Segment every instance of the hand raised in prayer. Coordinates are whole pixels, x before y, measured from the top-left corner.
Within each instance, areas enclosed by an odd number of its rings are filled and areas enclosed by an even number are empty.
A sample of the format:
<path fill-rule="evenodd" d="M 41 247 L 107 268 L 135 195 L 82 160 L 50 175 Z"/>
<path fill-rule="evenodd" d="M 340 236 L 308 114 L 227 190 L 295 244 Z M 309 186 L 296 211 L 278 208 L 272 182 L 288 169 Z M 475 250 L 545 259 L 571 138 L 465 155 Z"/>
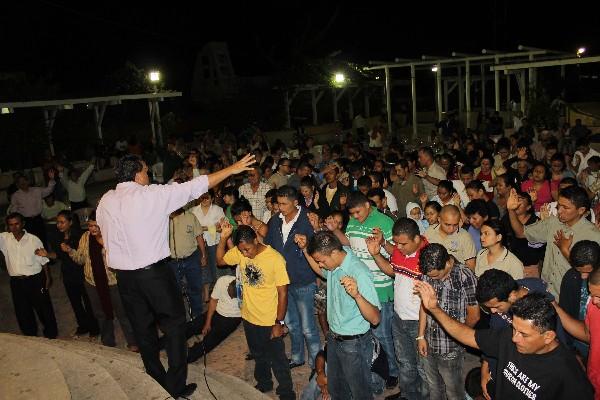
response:
<path fill-rule="evenodd" d="M 231 236 L 233 231 L 233 227 L 230 223 L 226 218 L 222 218 L 220 222 L 221 232 L 221 237 L 222 239 L 226 239 L 230 237 Z"/>
<path fill-rule="evenodd" d="M 307 246 L 307 236 L 302 234 L 295 234 L 294 237 L 294 241 L 301 250 L 304 250 Z"/>
<path fill-rule="evenodd" d="M 515 189 L 511 189 L 506 203 L 506 208 L 509 210 L 513 210 L 513 211 L 519 208 L 519 198 Z"/>
<path fill-rule="evenodd" d="M 418 185 L 415 182 L 412 187 L 412 193 L 416 196 L 418 195 L 419 191 Z"/>
<path fill-rule="evenodd" d="M 383 245 L 384 243 L 384 239 L 382 230 L 380 228 L 376 227 L 377 228 L 373 228 L 372 233 L 372 238 L 377 241 L 377 242 L 379 245 Z"/>
<path fill-rule="evenodd" d="M 538 194 L 536 189 L 532 186 L 531 188 L 527 190 L 527 192 L 531 198 L 532 203 L 535 203 L 538 197 Z"/>
<path fill-rule="evenodd" d="M 415 280 L 414 285 L 413 291 L 417 293 L 421 298 L 422 303 L 423 307 L 427 310 L 432 310 L 438 307 L 438 305 L 436 293 L 432 286 L 427 282 Z"/>
<path fill-rule="evenodd" d="M 56 175 L 56 173 L 55 169 L 51 168 L 52 169 L 48 170 L 48 176 L 50 180 L 54 180 Z"/>
<path fill-rule="evenodd" d="M 315 213 L 311 212 L 308 212 L 308 219 L 310 224 L 314 231 L 318 231 L 320 228 L 320 222 L 319 215 Z"/>
<path fill-rule="evenodd" d="M 250 166 L 254 164 L 256 162 L 254 154 L 248 153 L 250 154 L 247 154 L 241 159 L 229 167 L 231 170 L 233 174 L 239 174 L 239 173 L 251 170 Z"/>
<path fill-rule="evenodd" d="M 66 253 L 70 252 L 72 249 L 67 243 L 63 242 L 60 245 L 61 251 L 65 252 Z"/>
<path fill-rule="evenodd" d="M 380 250 L 381 246 L 378 239 L 377 239 L 373 237 L 370 237 L 365 239 L 367 246 L 368 252 L 373 256 L 380 254 Z"/>
<path fill-rule="evenodd" d="M 357 282 L 356 281 L 353 277 L 349 276 L 345 276 L 340 279 L 340 282 L 344 287 L 346 291 L 352 298 L 356 299 L 360 294 L 358 290 Z"/>
<path fill-rule="evenodd" d="M 522 148 L 518 148 L 517 153 L 517 158 L 523 160 L 527 159 L 527 148 L 525 147 L 520 147 Z"/>
<path fill-rule="evenodd" d="M 550 204 L 546 203 L 545 203 L 541 206 L 540 211 L 540 219 L 543 220 L 544 220 L 550 217 Z"/>
<path fill-rule="evenodd" d="M 557 230 L 554 236 L 554 244 L 558 247 L 562 254 L 566 259 L 569 259 L 570 249 L 573 243 L 573 239 L 574 237 L 573 233 L 567 234 L 561 230 Z"/>

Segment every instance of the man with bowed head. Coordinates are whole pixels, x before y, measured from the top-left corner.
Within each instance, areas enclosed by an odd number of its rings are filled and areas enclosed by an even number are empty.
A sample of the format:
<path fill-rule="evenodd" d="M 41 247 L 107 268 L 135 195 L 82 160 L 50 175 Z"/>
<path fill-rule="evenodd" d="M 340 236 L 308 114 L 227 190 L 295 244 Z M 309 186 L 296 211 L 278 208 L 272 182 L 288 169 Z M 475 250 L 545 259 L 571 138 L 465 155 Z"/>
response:
<path fill-rule="evenodd" d="M 119 291 L 127 315 L 132 325 L 146 371 L 174 397 L 188 397 L 196 388 L 196 383 L 186 385 L 187 373 L 187 355 L 185 306 L 174 276 L 166 261 L 170 254 L 168 239 L 169 214 L 195 199 L 230 176 L 249 170 L 254 161 L 254 155 L 247 155 L 233 165 L 209 175 L 203 175 L 181 184 L 161 185 L 150 185 L 147 165 L 139 156 L 127 155 L 119 160 L 116 169 L 118 183 L 115 189 L 107 192 L 100 201 L 97 210 L 97 222 L 103 234 L 108 265 L 116 271 Z M 159 355 L 157 324 L 165 335 L 165 347 L 168 357 L 169 368 L 166 372 Z"/>

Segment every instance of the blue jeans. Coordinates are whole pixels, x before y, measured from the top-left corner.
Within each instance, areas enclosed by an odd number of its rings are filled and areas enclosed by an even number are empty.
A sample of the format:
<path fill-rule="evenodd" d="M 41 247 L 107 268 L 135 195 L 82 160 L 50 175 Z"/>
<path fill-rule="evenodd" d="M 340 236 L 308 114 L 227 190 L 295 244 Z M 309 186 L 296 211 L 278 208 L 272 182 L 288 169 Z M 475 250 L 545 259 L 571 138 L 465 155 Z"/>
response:
<path fill-rule="evenodd" d="M 321 400 L 321 390 L 317 383 L 317 376 L 316 372 L 310 380 L 308 384 L 303 390 L 301 394 L 300 400 Z M 325 373 L 327 377 L 327 363 L 325 366 Z"/>
<path fill-rule="evenodd" d="M 389 376 L 398 377 L 399 369 L 395 358 L 394 343 L 392 335 L 392 322 L 394 314 L 393 302 L 381 302 L 381 322 L 373 331 L 374 336 L 378 339 L 387 356 L 389 368 Z"/>
<path fill-rule="evenodd" d="M 185 286 L 193 316 L 197 317 L 201 315 L 203 310 L 202 297 L 202 269 L 200 265 L 200 254 L 199 250 L 197 250 L 189 256 L 183 259 L 171 260 L 168 262 L 169 266 L 174 272 L 179 289 L 182 290 L 183 285 L 182 284 L 184 277 L 186 282 Z"/>
<path fill-rule="evenodd" d="M 328 390 L 332 400 L 345 400 L 352 399 L 359 400 L 372 399 L 373 395 L 371 391 L 371 361 L 373 353 L 372 332 L 367 332 L 366 334 L 357 339 L 343 341 L 335 339 L 330 333 L 327 338 L 327 360 L 328 382 Z"/>
<path fill-rule="evenodd" d="M 399 365 L 399 386 L 402 392 L 402 396 L 408 400 L 424 400 L 428 399 L 428 388 L 424 369 L 417 350 L 417 343 L 415 339 L 418 335 L 418 320 L 403 320 L 394 312 L 392 330 L 397 361 Z"/>
<path fill-rule="evenodd" d="M 456 351 L 445 354 L 435 354 L 429 353 L 427 357 L 422 357 L 423 364 L 429 389 L 430 396 L 430 400 L 461 400 L 465 399 L 465 392 L 463 374 L 464 355 L 462 351 Z"/>
<path fill-rule="evenodd" d="M 304 341 L 306 344 L 308 350 L 309 364 L 313 369 L 316 356 L 320 349 L 320 339 L 315 317 L 314 302 L 314 296 L 316 289 L 316 282 L 305 285 L 288 285 L 288 300 L 287 311 L 285 321 L 288 327 L 291 340 L 291 361 L 297 363 L 305 363 Z"/>

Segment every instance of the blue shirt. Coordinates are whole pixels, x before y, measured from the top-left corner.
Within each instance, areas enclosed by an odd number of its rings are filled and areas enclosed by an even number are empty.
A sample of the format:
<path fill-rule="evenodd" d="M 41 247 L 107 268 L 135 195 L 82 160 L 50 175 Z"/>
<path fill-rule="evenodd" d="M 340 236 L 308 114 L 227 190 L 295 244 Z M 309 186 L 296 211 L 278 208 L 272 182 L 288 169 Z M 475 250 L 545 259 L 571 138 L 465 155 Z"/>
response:
<path fill-rule="evenodd" d="M 344 260 L 340 266 L 331 271 L 323 269 L 323 274 L 327 281 L 327 317 L 330 328 L 335 333 L 341 335 L 356 335 L 366 333 L 370 328 L 370 324 L 362 315 L 355 300 L 347 293 L 344 287 L 340 282 L 343 277 L 350 276 L 356 280 L 359 292 L 366 301 L 380 309 L 381 307 L 370 270 L 361 260 L 356 257 L 349 247 L 344 247 L 346 254 Z"/>
<path fill-rule="evenodd" d="M 476 253 L 480 253 L 479 252 L 482 248 L 480 235 L 480 230 L 476 229 L 469 225 L 468 232 L 472 238 L 476 249 Z"/>

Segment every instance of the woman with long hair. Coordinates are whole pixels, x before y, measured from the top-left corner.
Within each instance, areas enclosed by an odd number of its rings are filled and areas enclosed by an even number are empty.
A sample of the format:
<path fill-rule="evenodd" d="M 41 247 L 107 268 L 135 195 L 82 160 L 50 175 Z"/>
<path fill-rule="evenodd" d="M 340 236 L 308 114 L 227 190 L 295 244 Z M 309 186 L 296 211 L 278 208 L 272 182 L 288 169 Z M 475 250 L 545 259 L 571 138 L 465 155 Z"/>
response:
<path fill-rule="evenodd" d="M 318 187 L 314 179 L 310 176 L 302 177 L 300 184 L 300 188 L 301 198 L 299 203 L 309 211 L 319 214 L 319 192 Z"/>
<path fill-rule="evenodd" d="M 127 348 L 132 351 L 138 351 L 132 328 L 123 308 L 117 286 L 116 274 L 107 266 L 105 255 L 104 243 L 100 229 L 96 222 L 96 213 L 94 209 L 87 220 L 88 231 L 83 233 L 76 248 L 67 248 L 68 255 L 78 264 L 82 265 L 85 278 L 85 287 L 96 316 L 100 322 L 101 341 L 104 346 L 116 347 L 114 324 L 114 319 L 117 318 L 127 343 Z"/>
<path fill-rule="evenodd" d="M 531 178 L 525 181 L 521 185 L 521 191 L 529 193 L 534 203 L 534 208 L 535 212 L 539 212 L 541 207 L 545 204 L 556 200 L 558 196 L 558 184 L 552 184 L 550 180 L 550 172 L 547 166 L 541 162 L 536 162 L 533 167 L 531 174 Z"/>
<path fill-rule="evenodd" d="M 506 235 L 502 224 L 497 220 L 486 220 L 480 228 L 482 249 L 478 254 L 476 259 L 475 274 L 477 277 L 481 276 L 484 272 L 490 269 L 496 269 L 504 271 L 508 273 L 515 279 L 522 279 L 524 275 L 523 266 L 522 262 L 511 252 L 506 247 Z"/>
<path fill-rule="evenodd" d="M 61 263 L 62 280 L 70 303 L 74 312 L 78 326 L 74 334 L 76 336 L 87 334 L 91 337 L 95 337 L 100 333 L 97 319 L 96 318 L 88 295 L 85 289 L 84 282 L 84 273 L 80 266 L 70 258 L 69 251 L 73 249 L 78 249 L 81 236 L 82 236 L 79 221 L 76 215 L 69 210 L 64 210 L 59 212 L 56 218 L 56 226 L 58 233 L 54 242 L 50 244 L 50 252 L 40 248 L 35 254 L 46 257 L 54 260 L 59 259 Z"/>

